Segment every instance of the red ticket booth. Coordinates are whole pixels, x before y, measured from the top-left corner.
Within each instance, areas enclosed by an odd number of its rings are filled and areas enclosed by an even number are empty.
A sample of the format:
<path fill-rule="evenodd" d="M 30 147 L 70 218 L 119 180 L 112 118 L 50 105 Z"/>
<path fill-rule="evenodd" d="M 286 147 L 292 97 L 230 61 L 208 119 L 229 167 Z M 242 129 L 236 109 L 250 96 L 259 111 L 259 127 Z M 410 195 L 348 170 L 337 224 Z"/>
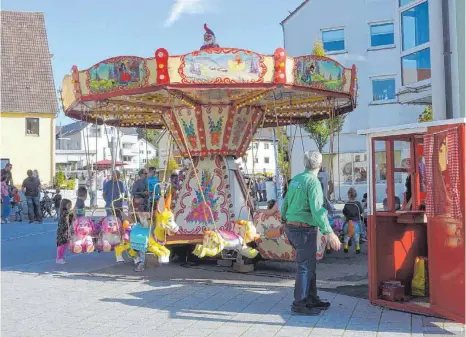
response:
<path fill-rule="evenodd" d="M 369 299 L 373 304 L 399 310 L 443 317 L 465 323 L 465 251 L 466 186 L 465 127 L 466 119 L 453 120 L 406 125 L 389 128 L 360 131 L 359 133 L 367 136 L 370 168 L 368 176 L 368 229 Z M 420 257 L 427 261 L 426 275 L 425 279 L 428 290 L 424 296 L 413 296 L 412 285 L 415 261 Z M 395 299 L 387 299 L 386 287 L 393 284 L 400 284 L 405 296 Z"/>

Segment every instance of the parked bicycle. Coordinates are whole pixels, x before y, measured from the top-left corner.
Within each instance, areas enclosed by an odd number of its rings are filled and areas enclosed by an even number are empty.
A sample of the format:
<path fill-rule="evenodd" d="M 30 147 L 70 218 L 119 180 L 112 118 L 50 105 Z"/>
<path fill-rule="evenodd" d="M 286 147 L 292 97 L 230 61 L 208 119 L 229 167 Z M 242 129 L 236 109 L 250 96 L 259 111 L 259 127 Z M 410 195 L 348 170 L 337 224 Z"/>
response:
<path fill-rule="evenodd" d="M 53 198 L 55 194 L 54 192 L 50 192 L 45 190 L 42 190 L 43 196 L 41 200 L 40 201 L 40 210 L 44 218 L 48 217 L 53 218 L 57 217 L 56 216 L 56 211 L 54 205 Z"/>

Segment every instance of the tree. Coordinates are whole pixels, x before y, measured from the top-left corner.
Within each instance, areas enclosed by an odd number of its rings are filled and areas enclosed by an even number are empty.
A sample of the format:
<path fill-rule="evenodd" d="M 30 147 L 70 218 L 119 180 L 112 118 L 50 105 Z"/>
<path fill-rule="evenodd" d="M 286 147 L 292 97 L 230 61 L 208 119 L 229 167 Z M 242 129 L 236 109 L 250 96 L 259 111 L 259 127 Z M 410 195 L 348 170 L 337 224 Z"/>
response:
<path fill-rule="evenodd" d="M 321 154 L 323 149 L 328 142 L 330 135 L 338 133 L 342 130 L 344 123 L 344 116 L 336 116 L 333 121 L 333 126 L 329 119 L 318 120 L 318 121 L 313 120 L 309 120 L 305 126 L 304 129 L 308 132 L 310 137 L 314 140 L 318 149 Z"/>
<path fill-rule="evenodd" d="M 169 174 L 173 173 L 173 171 L 177 170 L 179 166 L 178 165 L 176 161 L 173 157 L 170 157 L 167 167 L 168 174 Z"/>
<path fill-rule="evenodd" d="M 285 181 L 288 181 L 290 177 L 289 154 L 289 140 L 287 136 L 284 128 L 277 127 L 275 129 L 276 139 L 278 143 L 277 147 L 278 157 L 278 163 L 279 169 L 281 173 L 284 177 Z"/>
<path fill-rule="evenodd" d="M 317 39 L 314 43 L 314 46 L 312 51 L 312 55 L 317 56 L 327 56 L 324 49 L 322 41 L 318 40 Z"/>
<path fill-rule="evenodd" d="M 433 114 L 432 105 L 430 105 L 425 108 L 425 109 L 420 115 L 419 113 L 418 120 L 420 122 L 424 122 L 433 121 Z"/>
<path fill-rule="evenodd" d="M 157 168 L 159 167 L 159 158 L 155 157 L 149 160 L 148 161 L 146 165 L 146 168 L 154 167 Z"/>
<path fill-rule="evenodd" d="M 142 138 L 146 139 L 148 142 L 155 146 L 157 146 L 156 141 L 161 132 L 160 130 L 156 130 L 143 128 L 138 128 L 136 129 L 139 137 Z"/>

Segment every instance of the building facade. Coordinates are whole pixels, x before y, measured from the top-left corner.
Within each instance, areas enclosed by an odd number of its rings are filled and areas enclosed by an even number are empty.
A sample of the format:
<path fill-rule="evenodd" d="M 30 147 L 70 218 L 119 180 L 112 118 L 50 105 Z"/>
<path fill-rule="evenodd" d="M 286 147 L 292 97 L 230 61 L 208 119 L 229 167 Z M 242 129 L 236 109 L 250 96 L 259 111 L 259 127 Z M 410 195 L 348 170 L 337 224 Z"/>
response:
<path fill-rule="evenodd" d="M 235 161 L 239 164 L 241 171 L 247 175 L 260 174 L 275 175 L 276 167 L 275 153 L 273 135 L 271 129 L 259 129 L 253 139 L 249 147 L 246 156 Z"/>
<path fill-rule="evenodd" d="M 64 171 L 71 171 L 80 170 L 89 164 L 91 165 L 103 161 L 112 160 L 112 151 L 114 151 L 116 161 L 124 163 L 123 167 L 125 170 L 136 171 L 141 168 L 147 166 L 149 161 L 157 157 L 157 151 L 156 147 L 144 139 L 139 137 L 135 128 L 117 128 L 100 125 L 94 125 L 79 121 L 57 128 L 56 139 L 56 163 L 59 168 Z"/>
<path fill-rule="evenodd" d="M 284 37 L 284 46 L 290 56 L 311 54 L 315 40 L 321 40 L 328 56 L 336 60 L 346 67 L 356 64 L 358 75 L 358 93 L 357 108 L 347 116 L 341 134 L 335 138 L 333 153 L 339 152 L 339 155 L 330 156 L 328 143 L 323 150 L 327 166 L 333 166 L 334 198 L 346 199 L 346 192 L 350 186 L 355 186 L 360 198 L 367 189 L 367 156 L 365 138 L 357 135 L 357 131 L 362 129 L 382 127 L 416 122 L 424 107 L 400 104 L 397 94 L 402 84 L 400 65 L 401 42 L 399 28 L 397 21 L 398 10 L 393 7 L 394 0 L 328 0 L 324 1 L 305 1 L 282 22 Z M 294 146 L 291 152 L 291 172 L 293 176 L 303 170 L 303 150 L 317 149 L 315 142 L 303 131 L 290 127 L 288 133 Z M 401 159 L 403 150 L 401 147 L 398 151 Z"/>
<path fill-rule="evenodd" d="M 58 104 L 55 90 L 51 60 L 52 56 L 49 49 L 43 13 L 29 12 L 1 11 L 1 114 L 0 118 L 1 164 L 2 169 L 8 162 L 13 165 L 12 174 L 14 185 L 21 185 L 26 176 L 27 169 L 37 170 L 43 184 L 52 182 L 55 166 L 54 160 L 55 134 L 55 118 L 58 111 Z"/>
<path fill-rule="evenodd" d="M 465 61 L 465 30 L 466 6 L 464 0 L 396 0 L 395 5 L 396 17 L 395 24 L 400 28 L 400 39 L 401 47 L 399 56 L 402 78 L 401 86 L 397 92 L 401 103 L 424 105 L 428 104 L 432 106 L 434 120 L 438 120 L 465 117 L 466 108 L 465 103 L 466 90 L 465 83 L 466 74 Z"/>

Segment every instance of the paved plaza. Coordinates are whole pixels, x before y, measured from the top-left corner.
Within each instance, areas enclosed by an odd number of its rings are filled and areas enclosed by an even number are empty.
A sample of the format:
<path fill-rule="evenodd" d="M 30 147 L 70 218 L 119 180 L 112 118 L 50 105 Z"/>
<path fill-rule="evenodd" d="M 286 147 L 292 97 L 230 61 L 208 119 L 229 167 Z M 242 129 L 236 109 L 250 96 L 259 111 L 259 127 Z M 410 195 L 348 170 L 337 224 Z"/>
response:
<path fill-rule="evenodd" d="M 319 263 L 319 287 L 326 290 L 319 293 L 332 303 L 330 309 L 315 317 L 293 316 L 290 311 L 293 288 L 293 266 L 275 268 L 274 263 L 265 263 L 252 275 L 232 273 L 228 268 L 211 265 L 184 268 L 178 263 L 156 267 L 152 265 L 142 274 L 133 273 L 131 264 L 115 265 L 113 254 L 98 254 L 71 256 L 67 265 L 55 265 L 54 260 L 54 223 L 45 224 L 34 227 L 8 226 L 2 227 L 2 265 L 1 282 L 2 308 L 1 337 L 70 336 L 227 336 L 291 337 L 308 336 L 378 337 L 464 336 L 464 326 L 436 318 L 431 318 L 383 309 L 373 306 L 356 291 L 358 297 L 348 296 L 348 288 L 358 289 L 364 286 L 362 279 L 367 271 L 359 271 L 347 261 L 361 257 L 349 256 L 343 262 Z M 344 278 L 335 277 L 330 271 L 349 273 L 351 268 L 355 273 Z"/>

